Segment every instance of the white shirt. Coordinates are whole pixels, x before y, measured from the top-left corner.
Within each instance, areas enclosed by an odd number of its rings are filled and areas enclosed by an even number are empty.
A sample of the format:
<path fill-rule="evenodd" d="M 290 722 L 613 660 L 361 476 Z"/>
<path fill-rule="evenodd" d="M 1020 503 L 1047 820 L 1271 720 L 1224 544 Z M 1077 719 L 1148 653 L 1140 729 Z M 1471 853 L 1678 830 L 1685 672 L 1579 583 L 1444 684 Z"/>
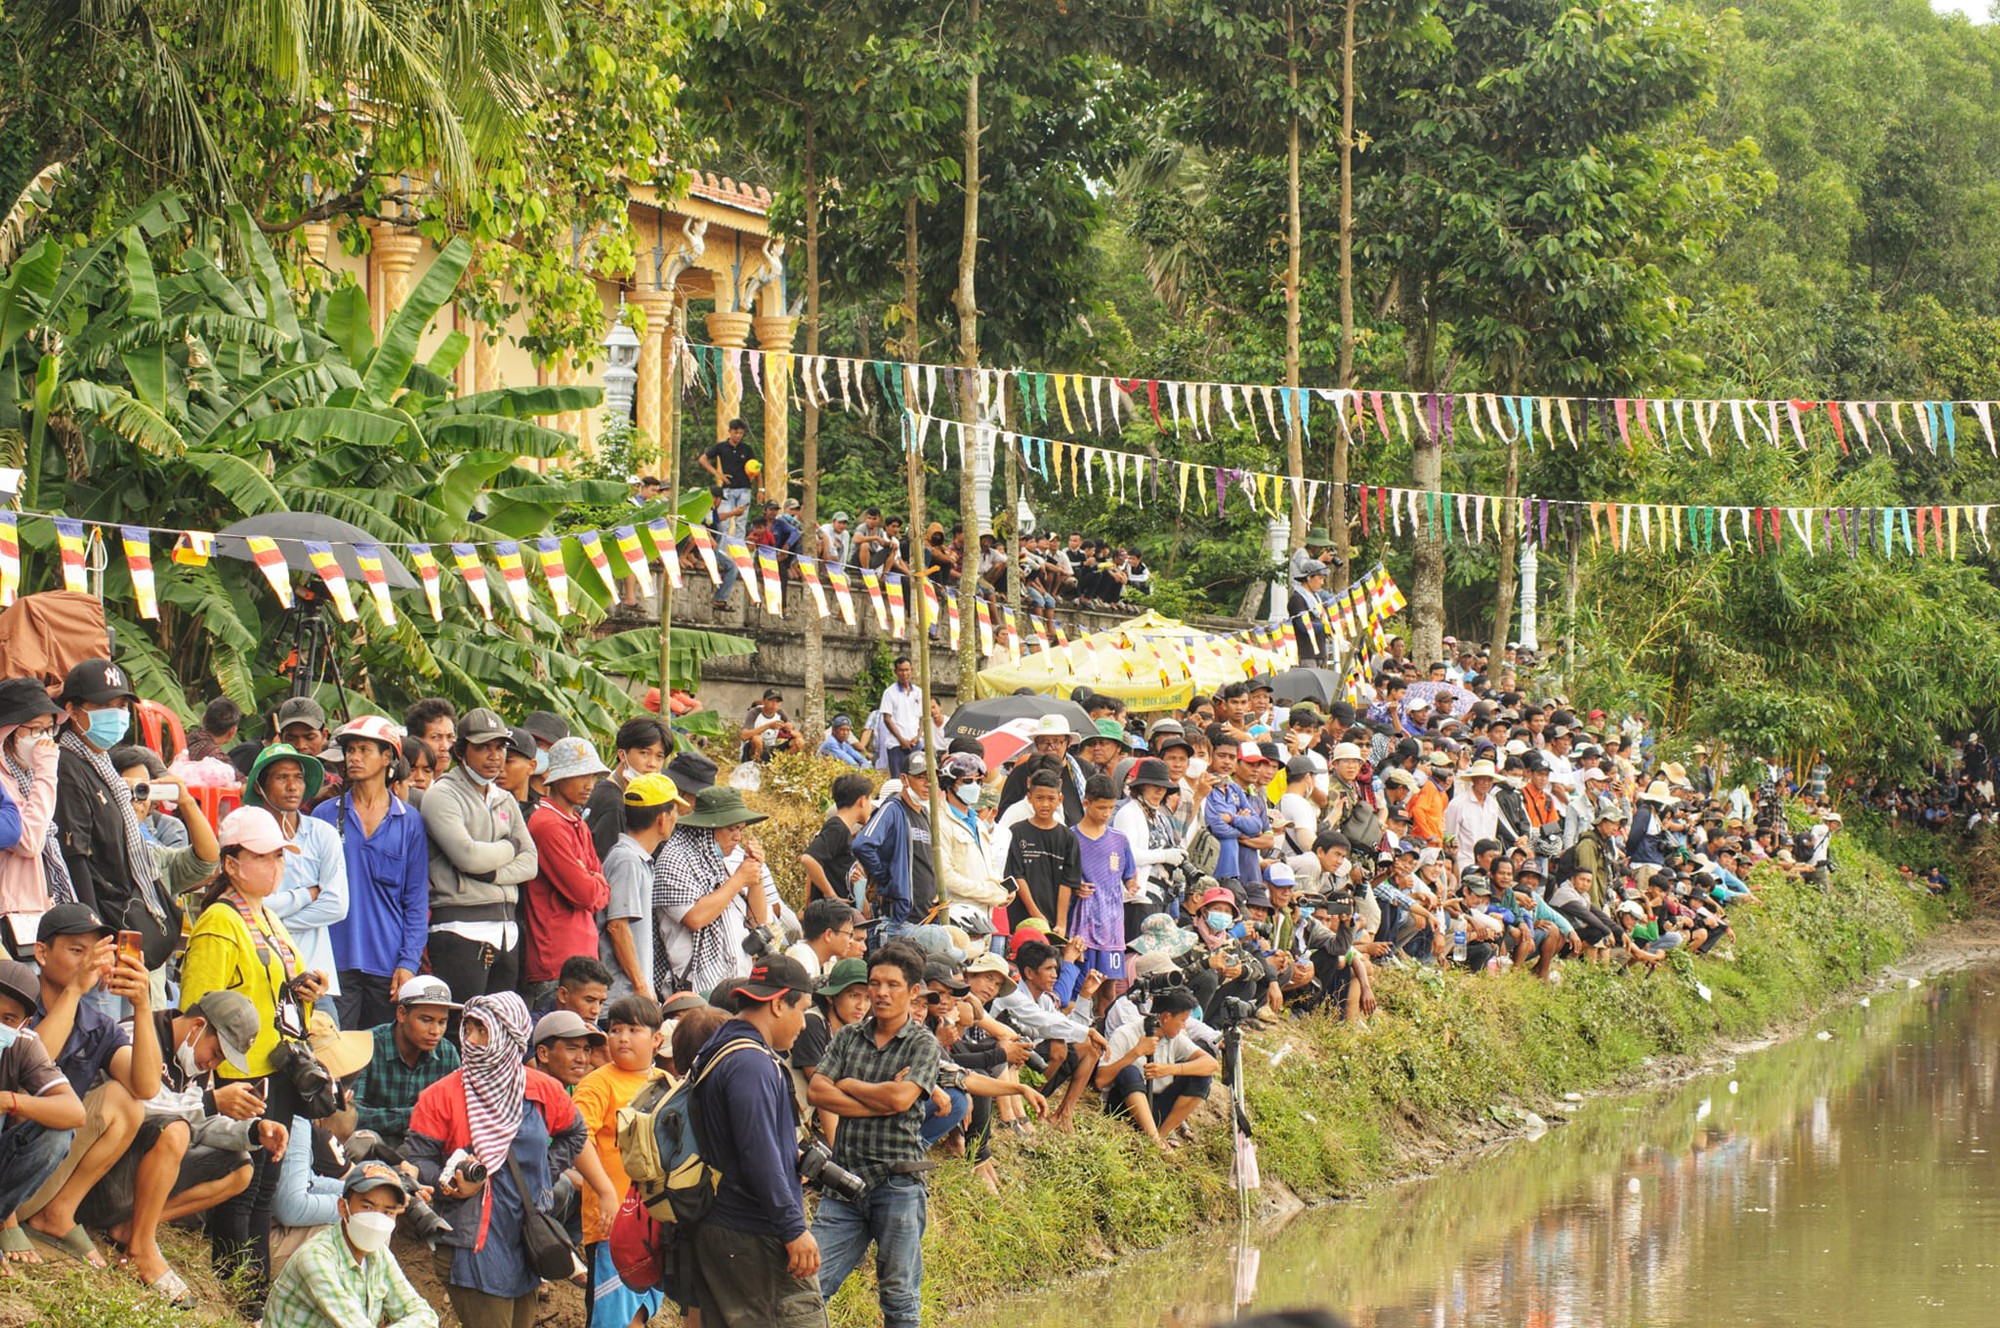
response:
<path fill-rule="evenodd" d="M 1184 1031 L 1170 1037 L 1161 1037 L 1152 1055 L 1137 1057 L 1132 1064 L 1139 1067 L 1146 1064 L 1167 1065 L 1185 1064 L 1201 1054 L 1193 1041 Z M 1100 1059 L 1100 1064 L 1113 1064 L 1132 1052 L 1144 1036 L 1144 1021 L 1140 1019 L 1123 1023 L 1107 1037 L 1107 1047 Z M 1158 1091 L 1166 1086 L 1166 1079 L 1148 1081 L 1149 1090 Z"/>
<path fill-rule="evenodd" d="M 913 741 L 920 741 L 923 735 L 922 691 L 913 683 L 906 687 L 894 683 L 883 692 L 880 707 L 886 721 L 894 726 L 894 731 Z M 890 742 L 896 741 L 894 734 L 888 734 Z"/>
<path fill-rule="evenodd" d="M 1490 788 L 1484 803 L 1478 801 L 1469 787 L 1456 794 L 1448 805 L 1443 820 L 1444 835 L 1455 840 L 1457 865 L 1461 874 L 1474 866 L 1474 846 L 1481 839 L 1497 839 L 1500 814 L 1497 799 Z"/>

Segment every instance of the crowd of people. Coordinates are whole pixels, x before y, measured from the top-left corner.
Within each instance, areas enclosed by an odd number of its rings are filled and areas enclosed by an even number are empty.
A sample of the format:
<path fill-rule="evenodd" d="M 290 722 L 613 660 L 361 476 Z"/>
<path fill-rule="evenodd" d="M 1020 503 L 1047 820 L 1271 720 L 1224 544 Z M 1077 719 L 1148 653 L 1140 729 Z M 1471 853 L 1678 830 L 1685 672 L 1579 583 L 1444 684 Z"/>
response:
<path fill-rule="evenodd" d="M 84 660 L 54 689 L 22 677 L 0 689 L 0 1038 L 0 1273 L 61 1257 L 124 1267 L 170 1302 L 192 1297 L 158 1241 L 162 1223 L 200 1224 L 216 1268 L 236 1272 L 244 1319 L 281 1327 L 436 1323 L 389 1245 L 398 1230 L 422 1250 L 462 1325 L 526 1328 L 545 1281 L 572 1273 L 587 1286 L 592 1325 L 627 1328 L 671 1301 L 713 1324 L 812 1324 L 871 1249 L 884 1323 L 919 1321 L 928 1170 L 959 1157 L 997 1194 L 1007 1137 L 1071 1128 L 1086 1105 L 1128 1125 L 1138 1145 L 1174 1152 L 1231 1119 L 1207 1104 L 1232 1074 L 1233 1042 L 1306 1011 L 1365 1022 L 1382 969 L 1404 966 L 1559 980 L 1567 964 L 1608 964 L 1644 975 L 1676 950 L 1724 961 L 1757 864 L 1805 878 L 1827 872 L 1841 820 L 1822 788 L 1799 791 L 1816 817 L 1804 835 L 1787 829 L 1781 783 L 1737 784 L 1697 745 L 1688 764 L 1660 759 L 1642 722 L 1535 695 L 1516 679 L 1526 657 L 1489 661 L 1474 647 L 1419 667 L 1397 641 L 1368 663 L 1361 702 L 1286 706 L 1256 677 L 1170 713 L 1134 715 L 1105 695 L 1042 715 L 1026 748 L 994 761 L 976 736 L 946 739 L 900 661 L 869 747 L 837 719 L 820 750 L 845 761 L 819 834 L 775 875 L 754 829 L 763 820 L 710 755 L 649 713 L 621 725 L 608 759 L 557 717 L 420 701 L 399 722 L 369 714 L 336 726 L 309 696 L 253 719 L 219 699 L 179 753 L 131 745 L 132 681 L 113 661 Z M 646 1197 L 622 1112 L 684 1084 L 715 1201 L 687 1233 L 640 1232 L 650 1274 L 617 1252 Z M 804 742 L 773 690 L 725 746 L 741 762 Z M 212 824 L 187 776 L 214 761 L 240 774 L 240 803 Z"/>

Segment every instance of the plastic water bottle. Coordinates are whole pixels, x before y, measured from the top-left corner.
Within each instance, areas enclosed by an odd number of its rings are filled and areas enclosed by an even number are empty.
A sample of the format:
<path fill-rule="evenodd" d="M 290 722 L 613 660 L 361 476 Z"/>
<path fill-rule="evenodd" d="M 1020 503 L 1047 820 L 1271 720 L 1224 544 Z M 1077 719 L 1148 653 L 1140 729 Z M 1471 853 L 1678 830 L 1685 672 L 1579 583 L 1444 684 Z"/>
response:
<path fill-rule="evenodd" d="M 1465 963 L 1467 956 L 1467 933 L 1462 926 L 1455 929 L 1453 939 L 1453 957 L 1455 962 L 1461 965 Z"/>

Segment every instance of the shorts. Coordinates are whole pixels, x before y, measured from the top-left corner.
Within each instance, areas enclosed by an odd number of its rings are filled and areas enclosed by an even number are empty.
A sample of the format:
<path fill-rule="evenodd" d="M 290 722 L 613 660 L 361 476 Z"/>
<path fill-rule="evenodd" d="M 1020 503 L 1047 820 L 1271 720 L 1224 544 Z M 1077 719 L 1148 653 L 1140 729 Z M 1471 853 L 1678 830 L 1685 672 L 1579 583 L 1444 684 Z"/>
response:
<path fill-rule="evenodd" d="M 78 1220 L 89 1228 L 109 1228 L 130 1220 L 135 1197 L 136 1174 L 143 1157 L 157 1145 L 166 1127 L 180 1118 L 149 1114 L 140 1126 L 133 1143 L 84 1198 L 78 1209 Z M 219 1180 L 252 1163 L 248 1153 L 206 1146 L 190 1146 L 186 1151 L 169 1194 L 179 1194 L 200 1185 Z"/>

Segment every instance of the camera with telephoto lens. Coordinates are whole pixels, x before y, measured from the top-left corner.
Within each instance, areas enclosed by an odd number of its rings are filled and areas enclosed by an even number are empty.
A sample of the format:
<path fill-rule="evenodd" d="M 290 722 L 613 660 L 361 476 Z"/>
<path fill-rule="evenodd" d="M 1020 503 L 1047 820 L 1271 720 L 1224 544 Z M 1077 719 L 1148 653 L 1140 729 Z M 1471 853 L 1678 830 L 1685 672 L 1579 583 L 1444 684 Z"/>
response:
<path fill-rule="evenodd" d="M 745 954 L 754 957 L 763 957 L 775 948 L 781 948 L 782 930 L 778 922 L 774 921 L 750 930 L 744 936 L 741 947 Z"/>
<path fill-rule="evenodd" d="M 996 1011 L 995 1016 L 1001 1023 L 1028 1041 L 1030 1048 L 1024 1067 L 1044 1076 L 1049 1072 L 1049 1064 L 1047 1058 L 1034 1048 L 1034 1038 L 1021 1026 L 1010 1011 Z"/>
<path fill-rule="evenodd" d="M 489 1178 L 488 1167 L 478 1158 L 468 1153 L 451 1174 L 464 1184 L 475 1187 L 484 1184 Z"/>
<path fill-rule="evenodd" d="M 407 1161 L 398 1150 L 391 1146 L 373 1131 L 355 1130 L 344 1143 L 334 1142 L 337 1156 L 342 1156 L 351 1163 L 379 1161 L 398 1169 L 407 1165 Z M 407 1224 L 408 1232 L 434 1251 L 441 1236 L 452 1231 L 452 1227 L 425 1201 L 406 1189 L 406 1205 L 399 1222 Z"/>
<path fill-rule="evenodd" d="M 1130 983 L 1130 991 L 1133 996 L 1152 995 L 1172 989 L 1187 987 L 1187 978 L 1180 968 L 1176 967 L 1134 980 Z"/>
<path fill-rule="evenodd" d="M 833 1163 L 831 1147 L 822 1139 L 815 1137 L 799 1152 L 798 1173 L 801 1183 L 820 1186 L 822 1191 L 836 1196 L 851 1203 L 858 1201 L 867 1189 L 866 1183 L 854 1173 Z"/>
<path fill-rule="evenodd" d="M 1236 997 L 1224 996 L 1217 1003 L 1217 1018 L 1213 1021 L 1217 1027 L 1225 1029 L 1255 1016 L 1257 1007 L 1250 1002 Z"/>
<path fill-rule="evenodd" d="M 305 1041 L 281 1037 L 272 1053 L 272 1064 L 275 1071 L 283 1076 L 299 1099 L 299 1113 L 310 1120 L 323 1120 L 341 1110 L 341 1095 L 336 1081 Z"/>

